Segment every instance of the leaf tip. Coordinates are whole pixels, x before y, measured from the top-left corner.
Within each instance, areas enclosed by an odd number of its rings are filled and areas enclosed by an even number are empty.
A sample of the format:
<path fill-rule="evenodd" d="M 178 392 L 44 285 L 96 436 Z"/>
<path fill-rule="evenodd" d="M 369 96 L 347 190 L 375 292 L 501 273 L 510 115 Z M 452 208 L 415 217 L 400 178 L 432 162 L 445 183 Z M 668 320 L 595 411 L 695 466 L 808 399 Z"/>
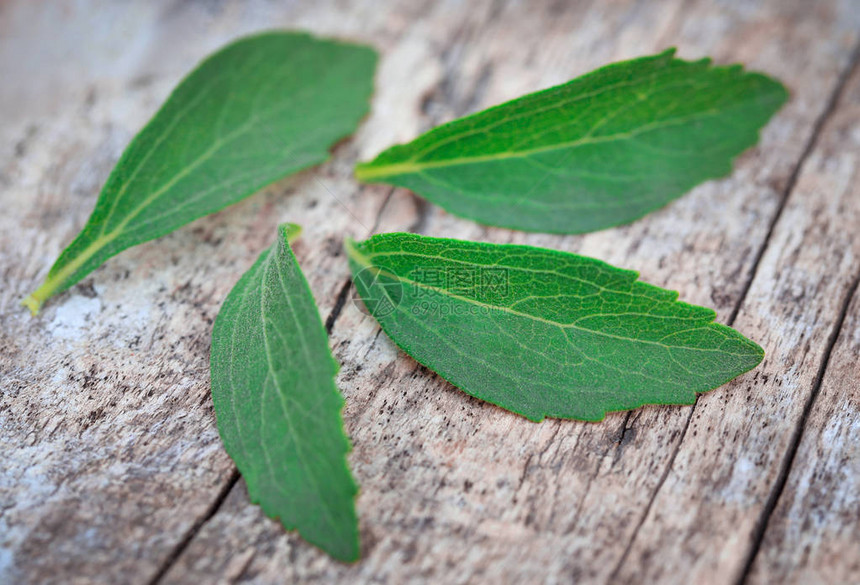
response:
<path fill-rule="evenodd" d="M 763 360 L 766 355 L 765 351 L 759 344 L 752 340 L 746 338 L 751 345 L 752 354 L 755 360 L 756 360 L 753 368 L 758 366 Z"/>
<path fill-rule="evenodd" d="M 343 546 L 338 548 L 330 547 L 323 548 L 324 551 L 338 561 L 343 563 L 350 564 L 356 563 L 360 558 L 360 542 L 357 532 L 354 538 L 350 538 L 349 541 L 343 543 Z"/>
<path fill-rule="evenodd" d="M 292 244 L 301 237 L 303 229 L 300 225 L 287 222 L 279 225 L 279 229 L 283 237 L 288 244 Z"/>

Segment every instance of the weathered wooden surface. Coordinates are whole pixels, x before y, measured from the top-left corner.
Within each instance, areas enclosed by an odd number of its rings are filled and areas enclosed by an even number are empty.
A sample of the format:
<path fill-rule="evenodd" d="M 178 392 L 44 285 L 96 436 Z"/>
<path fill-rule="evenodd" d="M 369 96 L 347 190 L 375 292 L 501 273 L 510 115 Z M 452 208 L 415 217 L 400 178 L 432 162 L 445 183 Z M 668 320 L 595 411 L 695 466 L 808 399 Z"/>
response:
<path fill-rule="evenodd" d="M 856 67 L 841 99 L 821 135 L 820 142 L 807 162 L 796 188 L 798 198 L 791 201 L 785 211 L 786 223 L 833 241 L 829 249 L 804 246 L 802 241 L 788 241 L 792 233 L 775 234 L 774 245 L 781 241 L 787 260 L 804 268 L 806 273 L 780 285 L 788 302 L 793 298 L 809 307 L 798 319 L 797 331 L 802 352 L 812 347 L 814 330 L 810 317 L 826 295 L 832 295 L 845 312 L 840 328 L 831 330 L 833 347 L 818 370 L 808 418 L 795 427 L 801 434 L 796 454 L 782 468 L 788 472 L 786 484 L 764 533 L 761 549 L 752 566 L 751 583 L 800 582 L 848 583 L 860 581 L 860 403 L 860 294 L 858 287 L 860 252 L 860 129 L 860 69 Z M 841 281 L 836 290 L 824 285 L 824 280 Z M 828 267 L 826 275 L 815 269 L 812 261 Z M 797 370 L 804 363 L 795 358 Z"/>
<path fill-rule="evenodd" d="M 858 337 L 860 258 L 860 180 L 860 76 L 856 66 L 860 33 L 860 2 L 621 2 L 263 3 L 34 3 L 0 2 L 0 390 L 0 582 L 81 583 L 335 582 L 589 582 L 770 583 L 860 582 Z M 769 355 L 759 368 L 685 408 L 646 408 L 610 416 L 599 425 L 557 420 L 536 424 L 467 397 L 398 351 L 350 301 L 341 237 L 408 229 L 432 235 L 530 243 L 588 254 L 641 272 L 644 280 L 680 291 L 682 300 L 715 307 L 720 319 L 763 345 Z M 567 79 L 614 60 L 650 53 L 672 45 L 687 59 L 709 54 L 721 62 L 739 61 L 778 77 L 790 88 L 792 100 L 763 132 L 761 145 L 740 157 L 732 177 L 706 185 L 631 226 L 570 238 L 486 228 L 447 215 L 403 190 L 358 186 L 350 177 L 351 164 L 442 121 Z M 374 44 L 382 56 L 372 114 L 353 139 L 339 146 L 331 162 L 271 187 L 237 206 L 119 256 L 32 318 L 17 304 L 83 223 L 119 152 L 193 63 L 241 33 L 272 27 L 302 28 Z M 208 342 L 212 319 L 229 288 L 288 219 L 306 227 L 296 251 L 329 325 L 354 446 L 351 462 L 358 483 L 364 559 L 351 567 L 334 563 L 253 508 L 218 440 L 208 393 Z"/>

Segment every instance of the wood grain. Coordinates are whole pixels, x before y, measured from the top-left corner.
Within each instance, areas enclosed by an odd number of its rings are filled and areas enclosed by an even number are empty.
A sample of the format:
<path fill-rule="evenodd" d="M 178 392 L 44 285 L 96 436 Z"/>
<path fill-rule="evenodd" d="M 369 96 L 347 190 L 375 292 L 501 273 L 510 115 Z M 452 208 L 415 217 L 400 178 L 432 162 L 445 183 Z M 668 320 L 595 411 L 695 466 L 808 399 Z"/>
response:
<path fill-rule="evenodd" d="M 860 4 L 854 0 L 811 3 L 593 2 L 288 3 L 111 3 L 94 0 L 73 6 L 10 2 L 0 5 L 0 68 L 14 83 L 0 86 L 0 197 L 6 213 L 0 217 L 0 447 L 7 461 L 0 479 L 0 580 L 7 582 L 363 582 L 725 582 L 743 580 L 750 563 L 754 583 L 789 577 L 801 566 L 810 576 L 860 578 L 849 558 L 857 490 L 832 501 L 818 530 L 804 528 L 804 508 L 822 501 L 802 485 L 827 460 L 823 494 L 840 479 L 838 462 L 851 454 L 850 430 L 857 426 L 857 407 L 837 407 L 840 384 L 852 385 L 851 347 L 829 349 L 858 269 L 857 194 L 849 180 L 858 155 L 853 83 L 833 102 L 853 63 L 860 32 Z M 760 369 L 704 396 L 694 408 L 645 408 L 595 424 L 555 421 L 535 424 L 465 396 L 402 354 L 350 300 L 342 236 L 409 229 L 432 235 L 527 243 L 583 253 L 641 271 L 643 280 L 680 291 L 682 300 L 715 307 L 720 317 L 763 345 L 770 355 Z M 710 183 L 633 225 L 583 236 L 558 237 L 487 228 L 447 215 L 404 190 L 359 186 L 350 178 L 352 164 L 440 122 L 561 81 L 615 60 L 651 53 L 676 44 L 683 58 L 711 55 L 720 63 L 737 61 L 780 78 L 793 98 L 764 131 L 760 145 L 739 158 L 732 177 Z M 102 182 L 124 146 L 194 61 L 243 32 L 281 26 L 372 43 L 382 55 L 372 113 L 355 137 L 339 146 L 332 161 L 168 236 L 123 253 L 31 319 L 17 304 L 84 222 Z M 334 563 L 252 507 L 217 439 L 208 393 L 208 339 L 213 317 L 231 285 L 271 241 L 280 221 L 300 222 L 306 230 L 295 249 L 331 331 L 354 449 L 350 460 L 358 483 L 364 560 L 350 567 Z M 789 472 L 788 461 L 802 424 L 804 432 Z"/>
<path fill-rule="evenodd" d="M 834 127 L 826 124 L 820 140 L 807 160 L 768 242 L 767 248 L 734 325 L 742 330 L 755 332 L 767 355 L 744 388 L 734 384 L 738 391 L 701 395 L 670 472 L 633 544 L 618 578 L 671 579 L 682 570 L 686 578 L 698 583 L 741 578 L 744 568 L 743 559 L 766 516 L 769 502 L 784 470 L 807 404 L 813 398 L 843 311 L 860 273 L 860 242 L 854 228 L 860 218 L 860 200 L 851 179 L 855 169 L 839 164 L 839 156 L 856 157 L 856 151 L 843 155 L 831 151 Z M 677 555 L 652 562 L 661 549 L 683 551 Z"/>
<path fill-rule="evenodd" d="M 860 298 L 857 288 L 860 277 L 860 241 L 855 228 L 848 227 L 843 248 L 834 247 L 832 254 L 842 257 L 845 274 L 836 274 L 835 262 L 827 264 L 828 271 L 818 271 L 821 279 L 850 279 L 853 271 L 854 282 L 850 289 L 853 301 L 844 304 L 841 328 L 833 333 L 832 347 L 809 406 L 807 417 L 798 428 L 801 433 L 784 488 L 766 528 L 760 550 L 752 567 L 750 583 L 851 583 L 860 580 L 860 419 Z M 809 161 L 797 188 L 798 196 L 818 202 L 813 209 L 831 208 L 824 216 L 841 217 L 855 226 L 860 225 L 860 135 L 857 130 L 860 117 L 860 70 L 855 69 L 836 111 L 822 133 L 821 143 Z M 823 226 L 822 238 L 840 240 L 836 225 Z M 793 295 L 810 293 L 800 282 Z"/>

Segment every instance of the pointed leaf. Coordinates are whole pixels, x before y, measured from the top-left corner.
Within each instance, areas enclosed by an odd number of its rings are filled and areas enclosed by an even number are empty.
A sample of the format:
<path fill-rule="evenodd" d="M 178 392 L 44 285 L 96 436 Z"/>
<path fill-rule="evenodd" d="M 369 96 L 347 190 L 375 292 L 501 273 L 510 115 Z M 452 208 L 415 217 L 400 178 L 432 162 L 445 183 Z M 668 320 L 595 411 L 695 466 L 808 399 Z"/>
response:
<path fill-rule="evenodd" d="M 525 230 L 559 233 L 581 233 L 626 223 L 661 207 L 703 181 L 730 173 L 732 158 L 757 142 L 759 130 L 787 99 L 786 91 L 778 82 L 758 73 L 745 73 L 740 66 L 712 67 L 708 59 L 691 62 L 673 58 L 674 49 L 661 54 L 613 64 L 558 86 L 520 98 L 435 128 L 408 144 L 391 147 L 371 162 L 358 165 L 355 176 L 364 181 L 392 183 L 412 190 L 453 213 L 487 224 Z"/>
<path fill-rule="evenodd" d="M 211 55 L 183 80 L 155 116 L 127 147 L 103 188 L 90 219 L 73 242 L 61 254 L 42 285 L 23 302 L 35 313 L 46 299 L 76 283 L 110 257 L 127 248 L 161 236 L 193 220 L 234 203 L 282 177 L 326 160 L 330 146 L 352 132 L 367 111 L 376 57 L 370 48 L 317 39 L 302 33 L 271 32 L 242 39 Z"/>
<path fill-rule="evenodd" d="M 714 323 L 715 311 L 677 301 L 677 293 L 637 281 L 637 274 L 591 258 L 529 246 L 488 244 L 399 233 L 377 235 L 362 243 L 347 242 L 347 251 L 358 293 L 391 339 L 410 355 L 465 392 L 536 421 L 549 417 L 597 421 L 610 411 L 628 410 L 647 404 L 692 404 L 697 392 L 708 391 L 755 367 L 764 356 L 761 348 L 729 327 Z"/>
<path fill-rule="evenodd" d="M 357 489 L 345 460 L 351 445 L 344 433 L 341 412 L 344 401 L 333 381 L 338 367 L 328 348 L 328 341 L 314 299 L 287 241 L 297 226 L 281 226 L 279 240 L 243 275 L 226 299 L 214 324 L 211 352 L 211 383 L 218 427 L 224 445 L 246 481 L 251 502 L 260 504 L 267 515 L 278 518 L 287 529 L 297 529 L 305 539 L 341 561 L 352 561 L 358 558 L 358 530 L 354 499 Z"/>

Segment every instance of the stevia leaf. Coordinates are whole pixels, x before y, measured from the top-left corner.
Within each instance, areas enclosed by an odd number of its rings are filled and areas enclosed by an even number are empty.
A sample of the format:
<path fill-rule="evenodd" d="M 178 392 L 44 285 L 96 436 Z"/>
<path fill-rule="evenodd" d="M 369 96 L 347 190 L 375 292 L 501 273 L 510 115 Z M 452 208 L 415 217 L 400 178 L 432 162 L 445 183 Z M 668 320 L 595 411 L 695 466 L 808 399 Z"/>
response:
<path fill-rule="evenodd" d="M 631 409 L 647 404 L 692 404 L 697 393 L 708 391 L 755 367 L 763 359 L 763 349 L 731 328 L 715 323 L 715 311 L 677 301 L 677 293 L 637 281 L 637 274 L 591 258 L 529 246 L 488 244 L 399 233 L 377 235 L 361 243 L 348 241 L 346 246 L 356 288 L 362 299 L 389 337 L 411 356 L 469 394 L 537 421 L 547 417 L 600 421 L 607 412 Z"/>
<path fill-rule="evenodd" d="M 279 519 L 287 529 L 297 529 L 304 538 L 340 561 L 354 561 L 359 555 L 358 529 L 354 501 L 357 490 L 345 460 L 351 445 L 344 433 L 341 411 L 344 401 L 333 381 L 339 367 L 329 351 L 327 336 L 309 287 L 286 240 L 296 235 L 297 225 L 280 226 L 278 241 L 242 276 L 224 302 L 213 327 L 211 354 L 211 387 L 219 432 L 226 448 L 247 483 L 250 500 L 259 504 L 267 515 Z"/>
<path fill-rule="evenodd" d="M 127 248 L 161 236 L 193 220 L 234 203 L 285 176 L 325 160 L 332 144 L 351 133 L 368 109 L 376 58 L 374 51 L 366 47 L 318 39 L 303 33 L 271 32 L 238 40 L 206 59 L 182 81 L 155 116 L 129 144 L 103 188 L 91 217 L 75 240 L 61 253 L 42 285 L 23 302 L 35 313 L 46 299 L 77 282 L 109 258 Z"/>
<path fill-rule="evenodd" d="M 356 177 L 367 182 L 384 182 L 408 188 L 451 212 L 487 224 L 540 232 L 577 233 L 597 230 L 631 221 L 661 207 L 707 179 L 724 176 L 731 171 L 731 159 L 757 142 L 759 130 L 788 98 L 783 85 L 761 74 L 744 72 L 740 66 L 713 67 L 707 59 L 691 62 L 674 58 L 674 49 L 661 54 L 613 64 L 559 86 L 525 96 L 438 127 L 407 144 L 395 146 L 381 153 L 374 161 L 357 165 Z"/>

